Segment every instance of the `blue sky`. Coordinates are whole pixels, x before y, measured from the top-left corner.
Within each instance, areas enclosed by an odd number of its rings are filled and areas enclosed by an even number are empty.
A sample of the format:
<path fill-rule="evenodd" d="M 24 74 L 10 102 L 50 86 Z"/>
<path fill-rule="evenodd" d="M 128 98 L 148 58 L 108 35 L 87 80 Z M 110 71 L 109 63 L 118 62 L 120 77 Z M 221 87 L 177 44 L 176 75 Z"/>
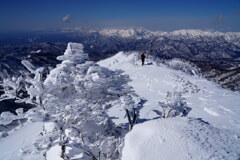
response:
<path fill-rule="evenodd" d="M 80 27 L 91 28 L 114 27 L 143 27 L 152 30 L 158 30 L 169 31 L 181 29 L 191 29 L 214 30 L 226 32 L 227 31 L 236 31 L 240 32 L 240 0 L 160 0 L 0 0 L 0 21 L 1 19 L 0 31 L 11 31 L 48 29 L 52 30 L 56 29 Z"/>

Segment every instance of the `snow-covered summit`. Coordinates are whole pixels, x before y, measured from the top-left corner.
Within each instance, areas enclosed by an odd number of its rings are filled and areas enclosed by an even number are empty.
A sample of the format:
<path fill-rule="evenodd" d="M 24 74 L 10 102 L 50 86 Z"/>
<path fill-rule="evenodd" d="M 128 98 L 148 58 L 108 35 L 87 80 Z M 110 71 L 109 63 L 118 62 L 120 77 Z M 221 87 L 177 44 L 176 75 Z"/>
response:
<path fill-rule="evenodd" d="M 149 38 L 153 36 L 153 33 L 150 31 L 140 28 L 138 29 L 131 28 L 129 29 L 103 29 L 98 32 L 101 34 L 107 36 L 117 36 L 125 38 Z"/>
<path fill-rule="evenodd" d="M 171 32 L 169 32 L 170 35 L 183 36 L 195 37 L 196 36 L 221 36 L 225 34 L 221 32 L 220 32 L 202 31 L 204 30 L 195 30 L 191 29 L 193 30 L 178 30 Z"/>
<path fill-rule="evenodd" d="M 234 41 L 237 40 L 239 41 L 240 37 L 240 32 L 226 32 L 226 33 L 215 31 L 210 31 L 196 30 L 190 29 L 192 30 L 177 30 L 172 32 L 168 32 L 168 33 L 164 35 L 167 35 L 171 37 L 172 36 L 179 36 L 183 38 L 196 38 L 200 37 L 205 38 L 203 37 L 208 38 L 221 37 L 225 39 L 225 40 L 230 42 L 234 40 Z"/>
<path fill-rule="evenodd" d="M 138 29 L 133 28 L 125 29 L 117 29 L 111 28 L 113 29 L 105 29 L 99 30 L 99 32 L 101 35 L 110 36 L 116 36 L 124 38 L 135 38 L 139 39 L 143 38 L 148 39 L 146 38 L 160 37 L 158 38 L 165 37 L 170 37 L 174 38 L 178 37 L 185 38 L 199 38 L 197 37 L 208 38 L 221 37 L 228 41 L 239 40 L 240 38 L 240 32 L 226 32 L 226 33 L 215 31 L 208 31 L 196 29 L 187 29 L 177 30 L 169 32 L 159 31 L 150 31 L 142 28 Z"/>

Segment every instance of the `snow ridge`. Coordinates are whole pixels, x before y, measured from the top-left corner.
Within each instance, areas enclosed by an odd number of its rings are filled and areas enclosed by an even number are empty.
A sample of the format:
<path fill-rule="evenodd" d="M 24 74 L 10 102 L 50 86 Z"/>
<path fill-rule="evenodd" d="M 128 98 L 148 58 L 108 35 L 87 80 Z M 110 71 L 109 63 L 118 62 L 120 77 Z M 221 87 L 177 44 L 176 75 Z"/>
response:
<path fill-rule="evenodd" d="M 178 30 L 170 32 L 156 31 L 151 31 L 141 28 L 136 29 L 132 28 L 128 28 L 130 29 L 104 29 L 97 31 L 97 30 L 94 32 L 98 32 L 102 35 L 109 36 L 116 36 L 124 38 L 135 38 L 139 39 L 146 38 L 144 39 L 156 37 L 160 38 L 165 37 L 172 37 L 179 38 L 177 37 L 186 38 L 204 38 L 204 37 L 208 38 L 212 38 L 221 37 L 225 39 L 225 40 L 229 42 L 234 41 L 239 41 L 240 37 L 240 32 L 226 32 L 226 33 L 215 31 L 206 31 L 194 29 Z"/>
<path fill-rule="evenodd" d="M 196 160 L 205 159 L 219 159 L 223 160 L 230 159 L 239 159 L 240 155 L 239 149 L 240 143 L 239 139 L 240 135 L 240 121 L 239 117 L 240 111 L 238 105 L 240 98 L 240 94 L 227 90 L 221 88 L 214 83 L 210 82 L 196 74 L 188 74 L 189 69 L 191 72 L 191 65 L 182 65 L 188 68 L 186 73 L 172 68 L 185 63 L 178 60 L 164 64 L 155 62 L 151 59 L 147 59 L 146 64 L 142 67 L 139 59 L 140 53 L 136 52 L 128 53 L 121 52 L 116 55 L 108 59 L 99 62 L 100 65 L 110 68 L 113 70 L 120 69 L 124 70 L 129 75 L 132 80 L 130 84 L 134 89 L 138 95 L 147 100 L 143 107 L 139 112 L 139 122 L 145 122 L 136 125 L 125 137 L 122 160 L 144 160 L 148 159 L 155 160 L 173 159 L 188 160 L 192 159 Z M 180 103 L 185 104 L 189 112 L 186 114 L 179 114 L 187 117 L 175 117 L 178 115 L 172 115 L 179 112 L 171 112 L 170 118 L 164 118 L 163 113 L 163 107 L 161 102 L 165 99 L 167 93 L 173 94 L 177 93 L 182 96 Z M 115 117 L 121 113 L 112 111 L 109 114 Z M 169 64 L 174 66 L 169 68 Z M 168 112 L 172 109 L 170 108 Z"/>

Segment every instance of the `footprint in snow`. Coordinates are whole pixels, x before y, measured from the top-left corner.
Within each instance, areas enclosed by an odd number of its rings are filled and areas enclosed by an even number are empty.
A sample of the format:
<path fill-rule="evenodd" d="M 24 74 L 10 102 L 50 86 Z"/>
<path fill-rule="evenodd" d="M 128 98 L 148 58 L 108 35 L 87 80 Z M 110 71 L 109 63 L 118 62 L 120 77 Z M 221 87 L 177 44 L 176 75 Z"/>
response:
<path fill-rule="evenodd" d="M 220 115 L 216 112 L 208 108 L 204 108 L 204 112 L 205 111 L 209 114 L 213 116 L 218 116 Z"/>

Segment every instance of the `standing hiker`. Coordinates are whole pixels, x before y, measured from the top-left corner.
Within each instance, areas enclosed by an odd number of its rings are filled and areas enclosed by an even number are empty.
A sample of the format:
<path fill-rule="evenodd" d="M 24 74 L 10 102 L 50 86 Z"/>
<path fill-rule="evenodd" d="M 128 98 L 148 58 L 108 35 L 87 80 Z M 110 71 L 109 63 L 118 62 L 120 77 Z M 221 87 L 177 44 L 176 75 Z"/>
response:
<path fill-rule="evenodd" d="M 144 63 L 146 57 L 144 53 L 141 54 L 142 65 L 143 67 Z"/>

